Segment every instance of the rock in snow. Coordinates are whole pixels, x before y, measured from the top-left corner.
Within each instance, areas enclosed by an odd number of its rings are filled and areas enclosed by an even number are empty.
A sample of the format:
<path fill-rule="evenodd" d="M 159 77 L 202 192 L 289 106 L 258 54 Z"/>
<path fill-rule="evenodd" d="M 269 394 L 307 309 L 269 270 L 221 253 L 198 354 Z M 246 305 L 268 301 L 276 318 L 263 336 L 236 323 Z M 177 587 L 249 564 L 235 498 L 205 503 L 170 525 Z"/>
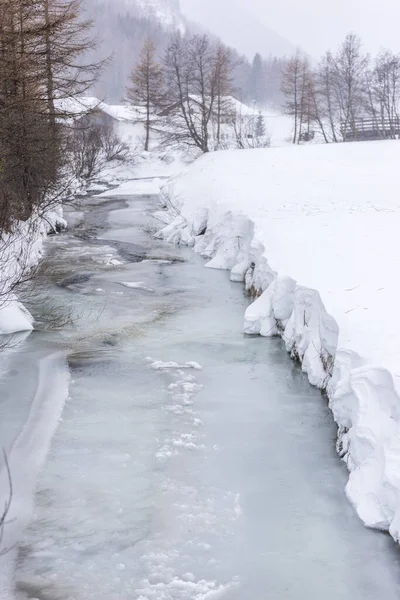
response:
<path fill-rule="evenodd" d="M 14 294 L 10 294 L 8 298 L 0 308 L 0 335 L 7 335 L 19 332 L 33 330 L 33 317 L 29 312 L 17 299 Z"/>
<path fill-rule="evenodd" d="M 347 464 L 350 474 L 346 492 L 366 526 L 390 531 L 395 540 L 400 541 L 400 326 L 397 319 L 399 286 L 397 274 L 400 255 L 400 203 L 398 197 L 397 171 L 400 158 L 400 145 L 397 141 L 217 152 L 204 156 L 162 188 L 162 203 L 169 213 L 168 225 L 156 235 L 172 242 L 188 244 L 210 261 L 205 266 L 230 270 L 232 281 L 244 281 L 248 291 L 257 297 L 245 314 L 245 333 L 268 336 L 280 334 L 293 357 L 298 358 L 311 383 L 327 391 L 331 409 L 338 426 L 338 451 Z"/>

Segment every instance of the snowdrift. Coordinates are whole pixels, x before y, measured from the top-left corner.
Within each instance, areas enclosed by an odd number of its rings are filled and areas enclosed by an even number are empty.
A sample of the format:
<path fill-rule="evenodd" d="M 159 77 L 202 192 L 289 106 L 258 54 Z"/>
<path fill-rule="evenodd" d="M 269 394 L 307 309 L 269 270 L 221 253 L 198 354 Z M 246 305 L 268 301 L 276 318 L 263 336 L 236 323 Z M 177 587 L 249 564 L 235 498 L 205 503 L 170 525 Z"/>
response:
<path fill-rule="evenodd" d="M 244 332 L 264 336 L 281 335 L 290 354 L 299 361 L 312 384 L 327 391 L 330 407 L 338 426 L 337 449 L 350 471 L 346 493 L 366 526 L 389 531 L 396 541 L 400 541 L 400 326 L 397 316 L 399 287 L 397 273 L 400 255 L 400 201 L 397 179 L 400 150 L 399 141 L 374 143 L 278 148 L 263 150 L 219 152 L 204 156 L 163 187 L 161 197 L 165 209 L 157 215 L 166 225 L 157 235 L 171 242 L 188 244 L 209 260 L 206 267 L 230 269 L 232 281 L 242 281 L 255 299 L 246 312 Z"/>

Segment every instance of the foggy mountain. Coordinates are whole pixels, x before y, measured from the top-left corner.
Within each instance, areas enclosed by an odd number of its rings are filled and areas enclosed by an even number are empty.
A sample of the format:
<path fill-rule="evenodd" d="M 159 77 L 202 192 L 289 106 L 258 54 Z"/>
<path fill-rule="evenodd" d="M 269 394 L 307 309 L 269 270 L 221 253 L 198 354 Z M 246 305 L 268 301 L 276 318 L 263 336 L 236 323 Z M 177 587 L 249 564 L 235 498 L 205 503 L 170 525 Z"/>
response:
<path fill-rule="evenodd" d="M 185 27 L 184 19 L 181 13 L 179 0 L 91 0 L 91 2 L 87 2 L 88 5 L 97 6 L 101 9 L 102 7 L 107 6 L 109 11 L 120 14 L 127 14 L 134 17 L 142 18 L 152 20 L 159 23 L 164 27 L 177 28 L 181 29 Z"/>
<path fill-rule="evenodd" d="M 183 13 L 189 18 L 206 27 L 221 38 L 225 43 L 235 48 L 239 53 L 244 54 L 251 60 L 257 52 L 264 56 L 291 56 L 295 51 L 295 46 L 285 38 L 266 26 L 253 14 L 245 6 L 247 2 L 232 1 L 228 3 L 217 0 L 181 0 L 180 4 Z"/>
<path fill-rule="evenodd" d="M 87 17 L 91 17 L 94 21 L 94 33 L 98 39 L 98 47 L 94 56 L 96 60 L 111 57 L 110 63 L 106 68 L 94 91 L 99 98 L 114 102 L 120 102 L 123 97 L 128 78 L 145 39 L 151 37 L 160 50 L 165 46 L 172 32 L 178 30 L 182 32 L 187 31 L 188 25 L 179 8 L 179 0 L 84 0 L 83 4 Z"/>
<path fill-rule="evenodd" d="M 206 27 L 186 18 L 182 11 L 180 0 L 83 0 L 87 16 L 93 18 L 95 26 L 95 34 L 100 41 L 94 59 L 112 57 L 101 78 L 93 91 L 100 99 L 118 103 L 123 99 L 130 72 L 137 59 L 144 40 L 148 37 L 152 38 L 161 54 L 167 44 L 172 33 L 178 30 L 183 34 L 206 31 Z M 251 58 L 257 51 L 264 55 L 281 56 L 289 52 L 291 46 L 271 31 L 271 35 L 260 25 L 258 30 L 255 22 L 252 27 L 260 42 L 260 49 L 255 45 L 247 47 L 247 54 Z M 223 42 L 244 53 L 244 46 L 239 44 L 243 28 L 238 29 L 236 38 L 229 35 L 229 30 L 224 32 L 217 8 L 215 13 L 215 25 L 221 24 L 221 30 L 217 27 L 208 27 L 207 29 L 221 38 Z M 269 71 L 269 80 L 275 88 L 270 99 L 275 103 L 279 87 L 279 74 L 281 66 L 275 62 L 265 66 Z M 247 80 L 251 78 L 251 65 L 245 59 L 239 70 L 237 77 L 240 87 L 245 89 Z M 241 98 L 246 101 L 246 92 Z M 252 37 L 246 34 L 247 38 Z"/>

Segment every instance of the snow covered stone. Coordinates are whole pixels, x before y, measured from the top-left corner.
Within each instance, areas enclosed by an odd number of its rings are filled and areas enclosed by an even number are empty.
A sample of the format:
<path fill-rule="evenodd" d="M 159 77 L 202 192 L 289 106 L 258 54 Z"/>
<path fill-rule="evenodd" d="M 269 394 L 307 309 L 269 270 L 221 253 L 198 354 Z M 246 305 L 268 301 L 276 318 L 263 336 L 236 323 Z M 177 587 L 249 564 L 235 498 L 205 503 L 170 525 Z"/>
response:
<path fill-rule="evenodd" d="M 6 335 L 14 333 L 33 330 L 33 317 L 25 307 L 13 296 L 13 297 L 5 302 L 3 306 L 0 306 L 0 335 Z"/>

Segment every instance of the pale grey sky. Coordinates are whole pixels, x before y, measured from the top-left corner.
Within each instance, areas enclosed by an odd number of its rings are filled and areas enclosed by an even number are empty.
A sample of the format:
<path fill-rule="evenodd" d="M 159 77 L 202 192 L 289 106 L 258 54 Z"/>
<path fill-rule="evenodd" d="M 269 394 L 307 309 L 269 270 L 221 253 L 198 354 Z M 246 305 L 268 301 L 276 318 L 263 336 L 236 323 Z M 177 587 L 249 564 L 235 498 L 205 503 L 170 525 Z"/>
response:
<path fill-rule="evenodd" d="M 306 52 L 317 57 L 327 49 L 335 47 L 349 31 L 353 31 L 361 36 L 366 50 L 374 53 L 381 47 L 388 47 L 400 52 L 400 0 L 185 0 L 181 0 L 181 8 L 188 16 L 198 20 L 216 32 L 229 37 L 226 41 L 232 44 L 235 37 L 237 46 L 242 39 L 244 53 L 253 53 L 253 44 L 251 26 L 246 24 L 244 12 L 251 13 L 258 24 L 262 24 L 284 37 L 294 45 L 300 45 Z"/>

